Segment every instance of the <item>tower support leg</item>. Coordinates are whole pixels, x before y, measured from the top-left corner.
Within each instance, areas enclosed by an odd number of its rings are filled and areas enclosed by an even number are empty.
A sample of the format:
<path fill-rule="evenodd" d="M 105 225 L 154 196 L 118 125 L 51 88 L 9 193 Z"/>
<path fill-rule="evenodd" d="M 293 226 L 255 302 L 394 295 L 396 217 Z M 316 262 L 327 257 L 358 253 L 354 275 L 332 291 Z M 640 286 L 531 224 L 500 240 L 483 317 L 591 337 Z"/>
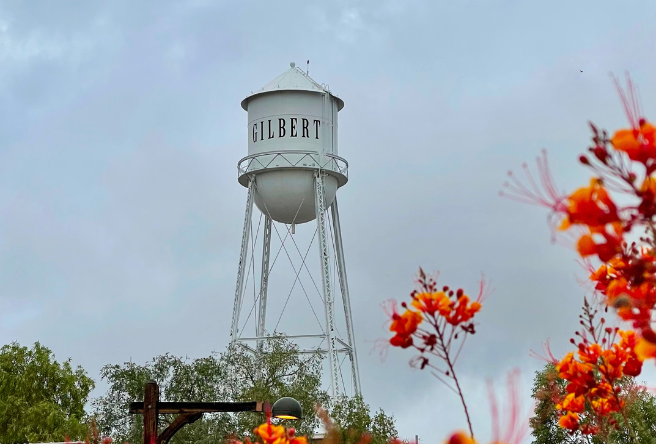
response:
<path fill-rule="evenodd" d="M 339 363 L 337 353 L 336 335 L 334 323 L 334 304 L 330 281 L 330 261 L 326 229 L 326 210 L 325 205 L 323 175 L 320 170 L 316 172 L 315 179 L 315 205 L 318 234 L 320 258 L 320 264 L 322 276 L 323 296 L 325 308 L 326 328 L 326 333 L 328 341 L 328 354 L 332 395 L 334 398 L 340 394 L 339 385 Z"/>
<path fill-rule="evenodd" d="M 231 342 L 235 342 L 237 339 L 238 327 L 241 307 L 243 301 L 244 279 L 245 275 L 248 249 L 248 245 L 252 221 L 253 196 L 254 192 L 255 178 L 251 177 L 249 182 L 242 238 L 236 287 L 232 319 L 231 334 Z"/>
<path fill-rule="evenodd" d="M 265 336 L 265 328 L 267 301 L 267 295 L 269 272 L 269 263 L 271 238 L 272 220 L 267 214 L 265 218 L 264 230 L 263 249 L 259 298 L 259 305 L 256 337 L 261 338 Z M 257 345 L 260 351 L 263 347 L 263 340 L 259 339 Z"/>
<path fill-rule="evenodd" d="M 343 246 L 337 200 L 336 196 L 331 207 L 331 214 L 332 218 L 337 262 L 338 274 L 344 309 L 347 335 L 347 342 L 350 349 L 348 353 L 350 359 L 353 388 L 356 396 L 361 395 L 359 372 L 351 310 L 350 301 Z"/>

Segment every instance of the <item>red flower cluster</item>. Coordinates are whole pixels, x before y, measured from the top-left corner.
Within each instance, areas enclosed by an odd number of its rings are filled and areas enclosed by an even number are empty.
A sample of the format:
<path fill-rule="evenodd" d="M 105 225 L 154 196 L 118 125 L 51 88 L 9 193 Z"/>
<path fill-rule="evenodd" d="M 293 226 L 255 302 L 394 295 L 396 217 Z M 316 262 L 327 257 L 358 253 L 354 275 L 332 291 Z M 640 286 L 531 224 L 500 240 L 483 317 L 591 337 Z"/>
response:
<path fill-rule="evenodd" d="M 254 431 L 255 436 L 259 438 L 258 441 L 264 444 L 308 444 L 308 439 L 304 436 L 299 437 L 295 435 L 295 428 L 289 428 L 287 430 L 284 426 L 278 425 L 273 425 L 271 422 L 271 413 L 269 409 L 266 413 L 266 422 L 255 428 Z M 229 440 L 229 444 L 252 444 L 250 438 L 246 437 L 243 442 L 236 439 Z"/>
<path fill-rule="evenodd" d="M 295 429 L 292 428 L 286 429 L 282 426 L 273 426 L 267 417 L 267 422 L 257 427 L 254 431 L 255 434 L 261 438 L 264 444 L 308 444 L 307 438 L 303 436 L 299 437 L 295 436 Z"/>
<path fill-rule="evenodd" d="M 436 279 L 428 276 L 420 268 L 417 283 L 418 289 L 412 292 L 410 304 L 402 303 L 403 312 L 399 313 L 394 302 L 390 304 L 388 314 L 391 320 L 390 330 L 395 335 L 388 341 L 392 346 L 404 348 L 414 347 L 420 354 L 410 362 L 421 369 L 429 367 L 435 376 L 460 395 L 469 425 L 470 436 L 473 436 L 471 423 L 454 368 L 466 336 L 475 333 L 474 316 L 480 311 L 486 291 L 484 281 L 481 282 L 478 296 L 473 301 L 462 289 L 452 290 L 447 285 L 438 290 Z M 458 351 L 451 355 L 452 345 L 459 343 Z M 465 439 L 458 436 L 452 439 Z M 451 380 L 455 386 L 446 381 Z"/>
<path fill-rule="evenodd" d="M 605 426 L 618 427 L 611 413 L 622 413 L 625 405 L 624 397 L 619 381 L 624 376 L 637 376 L 641 373 L 642 363 L 636 353 L 636 346 L 640 339 L 634 332 L 607 327 L 603 318 L 597 324 L 594 320 L 597 311 L 592 309 L 586 300 L 581 322 L 584 327 L 583 332 L 576 332 L 581 341 L 570 340 L 578 347 L 577 353 L 570 352 L 561 360 L 555 362 L 559 377 L 567 381 L 566 394 L 562 399 L 558 399 L 556 407 L 561 415 L 559 422 L 561 427 L 574 431 L 579 430 L 585 434 L 596 434 Z M 586 403 L 592 407 L 593 417 L 583 419 Z M 591 340 L 587 339 L 590 334 Z"/>
<path fill-rule="evenodd" d="M 389 330 L 395 332 L 395 336 L 390 339 L 390 343 L 394 346 L 405 348 L 409 347 L 413 345 L 413 336 L 417 331 L 419 325 L 423 320 L 421 313 L 416 312 L 406 309 L 403 314 L 398 314 L 394 308 L 391 316 L 392 320 Z"/>
<path fill-rule="evenodd" d="M 632 322 L 632 327 L 641 334 L 637 346 L 637 353 L 642 360 L 654 357 L 656 353 L 656 334 L 651 327 L 652 315 L 656 302 L 656 256 L 652 247 L 637 248 L 634 244 L 624 248 L 621 254 L 611 259 L 607 264 L 603 264 L 591 274 L 590 278 L 595 284 L 595 289 L 604 296 L 607 304 L 616 308 L 619 316 L 624 320 Z"/>
<path fill-rule="evenodd" d="M 418 281 L 420 288 L 411 293 L 411 307 L 418 311 L 414 311 L 404 302 L 400 305 L 405 309 L 403 313 L 399 313 L 393 303 L 389 315 L 391 319 L 390 330 L 396 334 L 390 339 L 390 345 L 406 348 L 414 346 L 422 352 L 435 349 L 437 338 L 435 334 L 419 327 L 425 321 L 433 326 L 436 330 L 441 331 L 450 325 L 453 337 L 457 334 L 456 326 L 466 333 L 475 333 L 474 325 L 471 321 L 476 313 L 482 308 L 481 302 L 484 296 L 484 290 L 482 286 L 476 301 L 471 301 L 469 296 L 461 289 L 454 291 L 445 286 L 438 291 L 436 280 L 429 277 L 421 269 Z M 420 346 L 414 342 L 413 337 L 420 340 Z"/>
<path fill-rule="evenodd" d="M 595 174 L 589 186 L 580 188 L 568 196 L 558 196 L 545 159 L 539 159 L 538 164 L 543 191 L 539 189 L 535 180 L 529 175 L 529 186 L 525 186 L 511 175 L 513 183 L 505 185 L 510 189 L 512 198 L 548 206 L 562 222 L 559 227 L 561 231 L 576 227 L 583 232 L 576 242 L 577 251 L 585 259 L 598 258 L 603 264 L 589 276 L 598 292 L 603 295 L 608 306 L 615 307 L 623 320 L 632 322 L 632 327 L 640 336 L 636 349 L 638 357 L 644 359 L 656 357 L 656 333 L 652 326 L 656 303 L 656 128 L 642 117 L 632 83 L 628 78 L 628 89 L 626 93 L 617 85 L 631 128 L 616 131 L 611 138 L 591 124 L 593 133 L 591 155 L 580 157 L 580 162 L 591 168 Z M 640 245 L 625 238 L 637 228 L 646 230 L 648 236 L 640 238 Z M 609 190 L 622 193 L 627 204 L 619 205 L 612 198 Z"/>

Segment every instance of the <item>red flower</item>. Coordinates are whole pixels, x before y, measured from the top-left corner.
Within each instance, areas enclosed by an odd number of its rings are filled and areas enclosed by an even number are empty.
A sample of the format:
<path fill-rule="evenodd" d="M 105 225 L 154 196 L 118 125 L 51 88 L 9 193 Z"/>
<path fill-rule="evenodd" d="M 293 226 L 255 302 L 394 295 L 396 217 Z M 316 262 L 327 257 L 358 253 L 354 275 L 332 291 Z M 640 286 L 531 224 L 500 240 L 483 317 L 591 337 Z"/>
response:
<path fill-rule="evenodd" d="M 452 434 L 445 442 L 445 444 L 476 444 L 473 438 L 465 432 L 459 431 Z"/>
<path fill-rule="evenodd" d="M 593 177 L 589 187 L 584 187 L 577 190 L 568 197 L 568 203 L 566 211 L 566 218 L 561 225 L 560 229 L 564 230 L 575 224 L 582 224 L 591 227 L 602 227 L 609 224 L 621 221 L 617 212 L 617 207 L 611 199 L 601 180 Z"/>
<path fill-rule="evenodd" d="M 611 140 L 615 149 L 626 153 L 630 159 L 645 164 L 645 165 L 656 160 L 656 147 L 655 143 L 656 137 L 656 128 L 644 119 L 640 119 L 639 123 L 637 128 L 617 130 Z"/>
<path fill-rule="evenodd" d="M 410 347 L 413 343 L 412 335 L 416 332 L 418 326 L 423 320 L 421 313 L 407 310 L 401 315 L 395 312 L 392 315 L 392 322 L 389 329 L 397 334 L 389 340 L 393 346 L 398 346 L 404 348 Z"/>
<path fill-rule="evenodd" d="M 559 422 L 560 427 L 568 429 L 574 431 L 579 428 L 579 414 L 571 412 L 567 412 L 566 414 L 560 417 Z"/>

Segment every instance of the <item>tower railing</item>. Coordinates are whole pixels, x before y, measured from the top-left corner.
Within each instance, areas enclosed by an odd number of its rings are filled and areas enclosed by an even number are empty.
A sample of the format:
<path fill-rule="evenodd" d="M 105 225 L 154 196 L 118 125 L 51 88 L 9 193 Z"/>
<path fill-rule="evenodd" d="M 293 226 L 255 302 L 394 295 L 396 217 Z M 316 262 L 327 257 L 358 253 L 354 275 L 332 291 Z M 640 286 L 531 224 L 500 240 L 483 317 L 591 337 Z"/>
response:
<path fill-rule="evenodd" d="M 238 173 L 239 181 L 247 183 L 246 175 L 262 170 L 267 169 L 289 168 L 318 169 L 336 174 L 340 180 L 340 186 L 348 181 L 348 162 L 341 157 L 333 154 L 327 154 L 323 155 L 313 151 L 289 150 L 283 150 L 279 151 L 272 151 L 253 154 L 242 158 L 238 163 Z"/>

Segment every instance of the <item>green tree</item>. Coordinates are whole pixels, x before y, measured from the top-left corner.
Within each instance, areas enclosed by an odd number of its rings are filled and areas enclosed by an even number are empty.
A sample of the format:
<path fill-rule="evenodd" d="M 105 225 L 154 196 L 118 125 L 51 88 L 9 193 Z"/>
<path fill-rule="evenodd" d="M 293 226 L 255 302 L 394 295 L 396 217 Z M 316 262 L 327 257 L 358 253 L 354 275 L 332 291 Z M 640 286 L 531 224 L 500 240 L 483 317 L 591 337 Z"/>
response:
<path fill-rule="evenodd" d="M 107 393 L 94 401 L 93 405 L 99 429 L 102 433 L 122 442 L 140 442 L 143 433 L 141 416 L 129 415 L 126 410 L 130 402 L 143 400 L 144 384 L 153 378 L 160 385 L 160 399 L 167 401 L 236 401 L 257 400 L 271 403 L 284 396 L 295 397 L 303 407 L 305 419 L 285 425 L 295 427 L 299 433 L 311 435 L 320 422 L 312 412 L 316 403 L 326 405 L 329 399 L 327 393 L 321 389 L 321 355 L 317 353 L 301 356 L 297 353 L 298 346 L 280 337 L 272 337 L 263 344 L 262 351 L 254 353 L 239 345 L 230 346 L 224 353 L 213 353 L 210 357 L 191 360 L 167 355 L 159 356 L 143 366 L 132 363 L 104 366 L 100 376 L 110 384 Z M 233 414 L 205 414 L 202 419 L 184 427 L 171 440 L 172 444 L 194 442 L 220 442 L 231 433 L 241 436 L 252 434 L 252 430 L 264 421 L 264 415 L 255 413 Z M 173 417 L 165 417 L 164 427 Z"/>
<path fill-rule="evenodd" d="M 397 437 L 397 431 L 395 427 L 394 418 L 385 414 L 380 408 L 372 417 L 369 405 L 365 403 L 361 397 L 351 397 L 341 396 L 334 400 L 330 412 L 330 416 L 333 421 L 334 425 L 338 427 L 342 444 L 354 444 L 359 442 L 363 434 L 367 434 L 371 436 L 371 444 L 387 444 L 390 439 Z"/>
<path fill-rule="evenodd" d="M 314 413 L 314 407 L 318 404 L 327 405 L 330 399 L 326 391 L 321 388 L 322 354 L 312 353 L 303 358 L 298 353 L 298 346 L 283 338 L 274 336 L 265 343 L 261 352 L 252 353 L 237 345 L 230 347 L 223 357 L 227 370 L 227 375 L 223 382 L 234 401 L 260 400 L 272 404 L 282 397 L 289 396 L 299 401 L 303 409 L 304 417 L 302 421 L 280 421 L 283 426 L 296 428 L 299 434 L 311 436 L 314 430 L 319 427 L 320 421 Z M 251 431 L 262 422 L 262 416 L 242 415 L 234 415 L 235 425 L 234 430 L 243 436 Z"/>
<path fill-rule="evenodd" d="M 36 342 L 31 350 L 15 342 L 0 348 L 0 443 L 15 443 L 63 441 L 66 437 L 76 440 L 86 438 L 87 432 L 84 407 L 90 392 L 94 387 L 94 383 L 80 366 L 73 369 L 70 359 L 61 363 L 56 361 L 52 351 Z"/>
<path fill-rule="evenodd" d="M 584 435 L 578 432 L 570 434 L 568 430 L 561 428 L 558 423 L 559 417 L 556 407 L 557 400 L 563 397 L 568 382 L 558 377 L 558 373 L 554 365 L 550 363 L 541 371 L 536 372 L 531 396 L 536 400 L 535 416 L 529 420 L 532 428 L 533 444 L 631 444 L 635 442 L 629 435 L 626 427 L 621 427 L 617 430 L 612 431 L 605 440 L 600 436 Z M 656 398 L 636 383 L 634 378 L 626 377 L 621 382 L 627 408 L 627 415 L 630 425 L 636 433 L 640 444 L 656 444 Z M 618 422 L 622 425 L 622 417 L 617 417 Z M 588 411 L 591 406 L 585 406 Z"/>

